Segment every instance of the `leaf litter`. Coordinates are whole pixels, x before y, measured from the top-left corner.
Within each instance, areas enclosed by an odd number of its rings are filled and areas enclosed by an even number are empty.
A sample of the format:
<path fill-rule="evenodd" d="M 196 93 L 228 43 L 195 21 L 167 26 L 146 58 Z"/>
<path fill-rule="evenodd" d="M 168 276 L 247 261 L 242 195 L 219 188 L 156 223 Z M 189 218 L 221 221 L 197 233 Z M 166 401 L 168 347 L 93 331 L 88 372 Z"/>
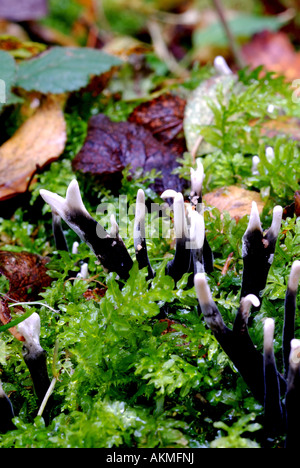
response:
<path fill-rule="evenodd" d="M 57 159 L 61 155 L 64 150 L 67 138 L 66 131 L 66 124 L 63 113 L 61 103 L 61 99 L 50 95 L 44 98 L 34 114 L 19 127 L 15 134 L 0 147 L 0 201 L 4 201 L 18 194 L 26 192 L 30 182 L 37 169 L 41 169 L 51 162 Z"/>
<path fill-rule="evenodd" d="M 156 178 L 154 185 L 155 190 L 160 193 L 171 186 L 178 191 L 182 190 L 183 184 L 177 175 L 171 174 L 178 165 L 177 159 L 180 155 L 174 152 L 153 136 L 151 131 L 141 125 L 130 122 L 115 122 L 111 120 L 105 114 L 98 114 L 90 119 L 88 127 L 87 137 L 83 146 L 72 162 L 73 169 L 86 174 L 87 173 L 97 176 L 97 180 L 101 181 L 109 186 L 117 186 L 120 182 L 123 170 L 130 165 L 130 172 L 134 173 L 137 169 L 142 168 L 144 175 L 150 172 L 154 169 L 162 174 L 162 178 Z"/>

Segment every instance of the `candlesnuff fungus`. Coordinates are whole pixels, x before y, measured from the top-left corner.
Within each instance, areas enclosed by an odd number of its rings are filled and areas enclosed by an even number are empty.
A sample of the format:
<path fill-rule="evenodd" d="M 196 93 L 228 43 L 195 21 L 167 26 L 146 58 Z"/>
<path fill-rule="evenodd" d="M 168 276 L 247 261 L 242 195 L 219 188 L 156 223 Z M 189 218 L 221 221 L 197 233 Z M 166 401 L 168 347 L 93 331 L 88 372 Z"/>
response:
<path fill-rule="evenodd" d="M 286 409 L 286 425 L 287 427 L 286 448 L 298 448 L 299 444 L 299 429 L 300 407 L 299 397 L 300 391 L 300 339 L 293 339 L 291 342 L 291 347 L 289 363 L 289 369 L 287 379 L 287 389 L 285 401 Z"/>
<path fill-rule="evenodd" d="M 63 231 L 61 222 L 61 218 L 58 213 L 57 213 L 52 208 L 52 227 L 56 248 L 59 250 L 68 251 L 68 247 L 65 236 Z"/>
<path fill-rule="evenodd" d="M 216 56 L 214 60 L 214 67 L 216 70 L 220 75 L 232 75 L 233 72 L 232 71 L 229 67 L 223 56 Z"/>
<path fill-rule="evenodd" d="M 264 323 L 264 353 L 263 351 L 264 360 L 264 429 L 267 439 L 272 439 L 283 432 L 284 426 L 284 418 L 281 400 L 281 395 L 280 386 L 276 364 L 273 346 L 275 323 L 272 318 L 267 318 Z"/>
<path fill-rule="evenodd" d="M 286 379 L 287 378 L 290 365 L 291 342 L 294 338 L 295 334 L 295 324 L 296 302 L 298 286 L 300 278 L 300 261 L 295 261 L 292 266 L 288 282 L 285 298 L 285 316 L 283 334 L 283 341 L 282 345 L 283 349 L 284 373 Z"/>
<path fill-rule="evenodd" d="M 257 204 L 253 201 L 251 212 L 247 229 L 243 237 L 242 254 L 244 265 L 241 292 L 241 299 L 249 294 L 253 294 L 259 297 L 260 293 L 264 288 L 266 284 L 268 274 L 273 260 L 277 239 L 281 224 L 283 208 L 277 205 L 273 211 L 273 220 L 270 228 L 264 233 L 262 229 L 259 213 L 257 208 Z"/>
<path fill-rule="evenodd" d="M 176 282 L 186 273 L 191 273 L 198 300 L 198 311 L 203 314 L 204 320 L 249 387 L 254 396 L 264 406 L 264 428 L 266 444 L 279 436 L 286 435 L 286 447 L 295 447 L 300 436 L 298 426 L 300 415 L 300 341 L 294 339 L 295 323 L 296 299 L 300 275 L 300 261 L 293 262 L 286 293 L 283 338 L 284 377 L 277 369 L 273 346 L 275 324 L 273 318 L 267 318 L 264 323 L 264 334 L 263 353 L 253 343 L 248 330 L 250 310 L 257 311 L 260 307 L 260 294 L 266 285 L 269 271 L 272 263 L 282 218 L 282 207 L 276 206 L 273 210 L 272 222 L 270 228 L 263 232 L 257 205 L 253 202 L 248 224 L 242 240 L 243 273 L 239 307 L 232 327 L 226 325 L 211 293 L 207 278 L 213 267 L 213 256 L 206 238 L 202 202 L 202 185 L 204 176 L 202 164 L 198 160 L 196 169 L 191 169 L 191 189 L 189 201 L 185 202 L 182 194 L 172 190 L 167 190 L 161 195 L 163 199 L 173 199 L 176 246 L 174 257 L 166 266 L 166 271 Z M 118 226 L 113 216 L 111 220 L 111 232 L 107 232 L 86 211 L 81 198 L 77 182 L 74 180 L 70 185 L 65 199 L 45 190 L 41 190 L 42 197 L 61 218 L 90 246 L 105 268 L 118 273 L 121 278 L 126 279 L 133 263 L 119 234 Z M 133 237 L 136 257 L 139 268 L 147 268 L 149 280 L 155 276 L 147 252 L 145 225 L 145 193 L 139 189 L 137 196 Z"/>
<path fill-rule="evenodd" d="M 146 236 L 145 215 L 146 210 L 145 203 L 145 195 L 143 190 L 139 189 L 137 194 L 134 225 L 134 233 L 133 233 L 136 258 L 140 269 L 147 268 L 148 274 L 147 280 L 154 277 L 154 272 L 151 266 L 148 255 L 147 251 Z"/>
<path fill-rule="evenodd" d="M 249 335 L 247 325 L 250 310 L 251 306 L 259 307 L 259 301 L 257 297 L 251 294 L 242 299 L 240 306 L 237 312 L 235 322 L 232 330 L 227 327 L 212 297 L 205 273 L 197 273 L 194 279 L 197 296 L 199 301 L 200 309 L 208 326 L 224 350 L 236 367 L 242 376 L 255 397 L 263 404 L 264 398 L 264 386 L 263 363 L 263 358 L 261 354 L 254 345 Z"/>
<path fill-rule="evenodd" d="M 10 430 L 14 429 L 14 425 L 12 421 L 14 417 L 14 411 L 11 403 L 8 397 L 5 393 L 2 387 L 1 380 L 0 382 L 0 434 L 5 433 Z"/>
<path fill-rule="evenodd" d="M 191 263 L 191 251 L 186 244 L 190 241 L 187 225 L 184 200 L 182 194 L 178 192 L 175 194 L 173 203 L 174 209 L 174 226 L 176 242 L 176 246 L 174 258 L 170 261 L 168 263 L 166 267 L 166 273 L 174 279 L 175 283 L 182 278 L 183 274 L 190 271 Z"/>
<path fill-rule="evenodd" d="M 194 279 L 195 287 L 201 311 L 208 326 L 247 384 L 255 397 L 264 407 L 264 430 L 266 442 L 286 433 L 286 447 L 293 448 L 297 447 L 300 435 L 299 427 L 300 409 L 299 395 L 300 391 L 300 340 L 294 340 L 294 326 L 297 292 L 300 276 L 300 261 L 295 261 L 292 266 L 286 295 L 283 337 L 284 347 L 283 351 L 285 364 L 286 379 L 278 371 L 276 365 L 273 346 L 274 320 L 268 317 L 264 323 L 264 339 L 263 354 L 255 347 L 249 335 L 247 323 L 251 306 L 259 308 L 259 300 L 255 295 L 249 294 L 241 299 L 232 330 L 227 327 L 212 297 L 205 273 L 197 273 Z"/>
<path fill-rule="evenodd" d="M 40 405 L 43 400 L 45 395 L 50 385 L 50 381 L 47 368 L 47 355 L 45 350 L 40 346 L 40 316 L 36 313 L 34 313 L 18 325 L 18 330 L 25 339 L 23 347 L 23 357 L 31 375 L 35 391 Z"/>
<path fill-rule="evenodd" d="M 110 271 L 115 272 L 124 280 L 128 278 L 130 269 L 132 268 L 133 262 L 121 238 L 119 237 L 112 237 L 87 211 L 82 201 L 77 181 L 73 179 L 67 190 L 66 199 L 52 192 L 45 190 L 41 190 L 40 193 L 45 202 L 49 204 L 52 210 L 59 215 L 80 238 L 83 241 L 90 247 L 105 268 Z"/>

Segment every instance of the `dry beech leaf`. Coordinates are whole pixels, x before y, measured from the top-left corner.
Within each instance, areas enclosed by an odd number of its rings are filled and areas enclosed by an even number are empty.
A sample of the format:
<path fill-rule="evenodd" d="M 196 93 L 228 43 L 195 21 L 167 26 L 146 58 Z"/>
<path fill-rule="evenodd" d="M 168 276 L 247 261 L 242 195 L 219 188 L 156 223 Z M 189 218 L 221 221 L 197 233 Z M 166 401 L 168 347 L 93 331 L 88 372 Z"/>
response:
<path fill-rule="evenodd" d="M 217 208 L 221 212 L 228 211 L 232 218 L 239 219 L 246 215 L 250 214 L 253 201 L 257 203 L 257 206 L 260 213 L 262 212 L 264 205 L 263 201 L 262 201 L 258 192 L 250 191 L 237 186 L 230 186 L 221 188 L 209 193 L 205 194 L 203 197 L 204 202 L 209 205 Z"/>
<path fill-rule="evenodd" d="M 65 147 L 67 135 L 66 134 L 66 125 L 61 106 L 61 99 L 48 96 L 42 102 L 36 111 L 16 132 L 13 136 L 0 147 L 0 201 L 10 198 L 26 191 L 32 177 L 38 168 L 41 168 L 58 158 L 62 153 Z"/>

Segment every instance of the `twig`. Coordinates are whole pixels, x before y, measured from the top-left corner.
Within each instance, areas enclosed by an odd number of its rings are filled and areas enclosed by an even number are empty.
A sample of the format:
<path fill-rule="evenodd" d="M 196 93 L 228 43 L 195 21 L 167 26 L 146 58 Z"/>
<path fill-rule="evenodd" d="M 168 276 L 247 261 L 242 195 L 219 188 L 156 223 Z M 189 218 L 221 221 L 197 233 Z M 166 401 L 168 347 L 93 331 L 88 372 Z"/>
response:
<path fill-rule="evenodd" d="M 58 360 L 58 352 L 59 344 L 58 340 L 56 340 L 54 348 L 53 356 L 52 367 L 53 378 L 47 391 L 43 399 L 38 412 L 38 416 L 42 416 L 43 413 L 49 399 L 52 394 L 57 381 L 59 376 L 60 372 L 56 370 L 56 364 Z"/>
<path fill-rule="evenodd" d="M 53 378 L 49 387 L 47 391 L 41 404 L 38 412 L 38 416 L 42 416 L 43 413 L 47 403 L 50 397 L 53 392 L 55 385 L 57 381 L 57 377 L 53 377 Z"/>
<path fill-rule="evenodd" d="M 174 57 L 169 51 L 163 38 L 162 35 L 161 29 L 158 23 L 153 19 L 148 21 L 147 25 L 153 44 L 154 49 L 161 60 L 165 61 L 170 71 L 176 75 L 180 77 L 187 78 L 189 75 L 188 71 L 179 64 Z"/>
<path fill-rule="evenodd" d="M 239 68 L 244 68 L 245 64 L 238 45 L 230 29 L 227 21 L 222 3 L 220 0 L 212 0 L 212 2 L 215 8 L 223 27 L 229 43 L 230 48 L 237 64 Z"/>

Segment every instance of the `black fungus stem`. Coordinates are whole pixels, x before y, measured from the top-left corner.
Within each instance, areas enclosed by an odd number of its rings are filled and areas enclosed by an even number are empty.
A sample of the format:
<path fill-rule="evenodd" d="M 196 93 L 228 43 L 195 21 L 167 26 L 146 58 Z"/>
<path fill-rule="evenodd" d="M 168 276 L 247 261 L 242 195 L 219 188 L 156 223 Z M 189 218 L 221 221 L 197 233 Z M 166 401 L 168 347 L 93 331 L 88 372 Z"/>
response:
<path fill-rule="evenodd" d="M 0 385 L 0 433 L 4 434 L 5 433 L 10 430 L 13 430 L 15 427 L 12 421 L 14 417 L 14 412 L 12 404 L 9 399 L 5 393 L 2 389 L 1 384 Z"/>
<path fill-rule="evenodd" d="M 59 215 L 52 210 L 52 228 L 54 237 L 55 245 L 57 250 L 66 251 L 68 251 L 68 247 L 64 233 L 62 228 L 61 219 Z"/>
<path fill-rule="evenodd" d="M 290 363 L 287 382 L 287 389 L 285 401 L 286 411 L 287 437 L 286 435 L 286 448 L 298 449 L 299 445 L 300 432 L 299 428 L 300 414 L 300 401 L 299 397 L 300 391 L 300 344 L 299 340 L 293 340 L 292 343 L 297 342 L 298 351 L 294 350 L 291 348 Z"/>
<path fill-rule="evenodd" d="M 274 352 L 273 344 L 274 322 L 272 319 L 266 319 L 264 327 L 264 385 L 264 429 L 266 441 L 270 441 L 279 436 L 283 435 L 284 431 L 284 423 L 283 410 L 281 400 L 281 395 L 279 381 Z"/>

